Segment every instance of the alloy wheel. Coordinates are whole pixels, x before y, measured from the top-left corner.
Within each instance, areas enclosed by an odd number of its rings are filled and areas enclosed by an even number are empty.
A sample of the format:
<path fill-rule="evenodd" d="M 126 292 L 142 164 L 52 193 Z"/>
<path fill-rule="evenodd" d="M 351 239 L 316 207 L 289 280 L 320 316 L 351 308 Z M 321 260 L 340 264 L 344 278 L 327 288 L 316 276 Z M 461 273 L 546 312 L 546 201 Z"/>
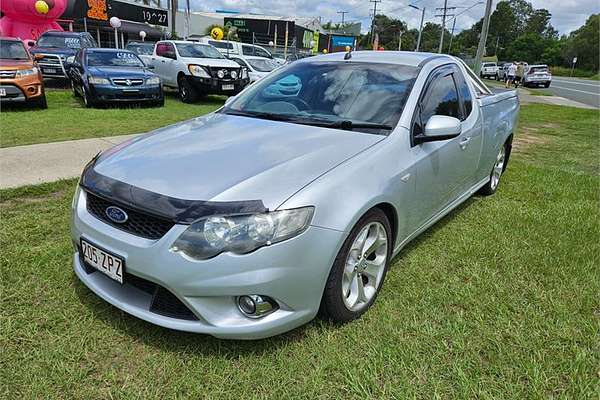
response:
<path fill-rule="evenodd" d="M 368 305 L 371 300 L 376 294 L 384 273 L 388 255 L 388 241 L 386 231 L 383 225 L 379 222 L 372 222 L 363 227 L 353 242 L 347 257 L 342 277 L 342 296 L 344 304 L 349 311 L 358 311 Z"/>
<path fill-rule="evenodd" d="M 498 155 L 492 172 L 491 181 L 491 187 L 494 191 L 496 189 L 499 183 L 502 172 L 503 172 L 505 159 L 505 146 L 502 146 Z"/>

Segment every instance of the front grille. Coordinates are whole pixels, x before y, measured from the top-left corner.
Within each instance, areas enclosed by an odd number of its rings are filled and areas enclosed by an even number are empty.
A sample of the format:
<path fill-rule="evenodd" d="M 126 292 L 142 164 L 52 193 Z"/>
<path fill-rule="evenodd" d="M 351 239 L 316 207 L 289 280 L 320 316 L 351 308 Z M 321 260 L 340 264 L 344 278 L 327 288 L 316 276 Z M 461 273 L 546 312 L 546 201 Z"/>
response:
<path fill-rule="evenodd" d="M 119 78 L 116 78 L 112 79 L 113 83 L 118 86 L 138 86 L 143 84 L 145 80 L 141 79 L 133 79 Z"/>
<path fill-rule="evenodd" d="M 239 79 L 241 76 L 241 69 L 239 68 L 232 68 L 212 67 L 208 67 L 211 77 L 216 78 L 218 78 L 218 72 L 220 70 L 222 70 L 224 74 L 224 78 L 219 78 L 220 79 L 230 80 L 235 78 L 231 78 L 231 72 L 234 71 L 237 73 L 237 77 L 235 79 Z"/>
<path fill-rule="evenodd" d="M 0 70 L 0 79 L 14 79 L 16 75 L 16 71 L 14 71 Z"/>
<path fill-rule="evenodd" d="M 173 318 L 194 321 L 198 320 L 195 314 L 171 292 L 162 286 L 135 275 L 129 273 L 125 271 L 123 278 L 124 285 L 129 285 L 146 293 L 151 295 L 152 299 L 148 310 L 153 313 Z M 93 267 L 87 264 L 83 259 L 79 250 L 80 257 L 80 261 L 84 269 L 87 274 L 96 273 L 101 273 Z"/>
<path fill-rule="evenodd" d="M 38 64 L 47 64 L 48 66 L 52 65 L 59 66 L 61 65 L 60 56 L 46 55 L 42 57 L 42 59 L 38 61 Z"/>
<path fill-rule="evenodd" d="M 173 227 L 174 223 L 168 220 L 144 213 L 123 205 L 106 200 L 86 191 L 87 195 L 87 208 L 88 212 L 104 222 L 114 227 L 140 237 L 156 240 L 161 238 Z M 116 223 L 109 219 L 106 213 L 106 209 L 110 206 L 117 206 L 127 213 L 128 219 L 123 223 Z"/>

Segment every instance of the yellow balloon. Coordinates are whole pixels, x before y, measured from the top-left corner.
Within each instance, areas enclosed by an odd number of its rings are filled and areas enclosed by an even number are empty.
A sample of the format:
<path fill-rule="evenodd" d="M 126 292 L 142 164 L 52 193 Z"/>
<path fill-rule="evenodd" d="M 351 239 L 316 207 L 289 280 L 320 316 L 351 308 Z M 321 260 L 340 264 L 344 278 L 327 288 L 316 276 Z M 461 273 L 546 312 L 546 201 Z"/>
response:
<path fill-rule="evenodd" d="M 39 0 L 40 1 L 36 1 L 34 6 L 36 11 L 41 14 L 47 14 L 49 11 L 49 7 L 47 3 L 45 1 Z"/>
<path fill-rule="evenodd" d="M 327 49 L 323 49 L 322 53 L 323 52 L 325 54 L 329 53 L 328 52 L 328 50 Z"/>
<path fill-rule="evenodd" d="M 345 50 L 346 52 L 350 52 L 351 51 L 351 47 L 347 45 L 346 47 L 345 45 Z"/>
<path fill-rule="evenodd" d="M 213 29 L 212 27 L 210 34 L 212 38 L 216 40 L 220 40 L 223 38 L 224 34 L 222 29 L 218 27 L 214 27 Z"/>

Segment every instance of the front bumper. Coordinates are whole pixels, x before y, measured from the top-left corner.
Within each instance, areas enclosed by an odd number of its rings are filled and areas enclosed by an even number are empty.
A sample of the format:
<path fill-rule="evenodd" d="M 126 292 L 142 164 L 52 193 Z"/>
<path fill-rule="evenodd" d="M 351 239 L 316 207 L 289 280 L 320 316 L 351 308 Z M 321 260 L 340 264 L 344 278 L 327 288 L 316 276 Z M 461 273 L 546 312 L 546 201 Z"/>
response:
<path fill-rule="evenodd" d="M 37 75 L 16 79 L 4 79 L 0 80 L 0 88 L 4 89 L 6 93 L 6 96 L 0 96 L 0 101 L 3 102 L 26 102 L 25 101 L 37 99 L 44 95 L 44 91 L 42 83 L 38 78 Z"/>
<path fill-rule="evenodd" d="M 124 87 L 109 85 L 90 85 L 90 99 L 95 101 L 104 102 L 133 102 L 154 101 L 158 101 L 163 98 L 163 94 L 161 85 L 155 85 L 149 86 L 145 85 L 128 87 Z"/>
<path fill-rule="evenodd" d="M 72 238 L 75 245 L 83 238 L 125 259 L 125 283 L 122 285 L 99 272 L 88 273 L 76 250 L 73 260 L 75 273 L 83 283 L 103 299 L 115 306 L 146 321 L 171 329 L 209 334 L 219 338 L 238 339 L 259 339 L 279 334 L 304 324 L 315 317 L 319 308 L 324 286 L 338 249 L 344 239 L 343 232 L 313 226 L 297 237 L 244 255 L 222 254 L 212 259 L 198 262 L 188 260 L 178 254 L 168 251 L 172 244 L 188 226 L 176 225 L 159 240 L 144 239 L 115 228 L 97 219 L 87 211 L 85 191 L 80 191 L 72 215 Z M 127 282 L 127 273 L 151 282 L 169 291 L 195 315 L 195 320 L 170 317 L 151 311 L 153 296 Z M 260 319 L 247 318 L 238 309 L 236 303 L 237 296 L 250 294 L 266 295 L 276 300 L 279 306 L 278 310 Z"/>
<path fill-rule="evenodd" d="M 208 78 L 204 78 L 193 76 L 188 76 L 187 78 L 190 83 L 203 94 L 232 95 L 239 94 L 249 82 L 248 78 L 234 80 L 228 79 Z M 224 86 L 233 86 L 233 89 L 224 89 Z"/>

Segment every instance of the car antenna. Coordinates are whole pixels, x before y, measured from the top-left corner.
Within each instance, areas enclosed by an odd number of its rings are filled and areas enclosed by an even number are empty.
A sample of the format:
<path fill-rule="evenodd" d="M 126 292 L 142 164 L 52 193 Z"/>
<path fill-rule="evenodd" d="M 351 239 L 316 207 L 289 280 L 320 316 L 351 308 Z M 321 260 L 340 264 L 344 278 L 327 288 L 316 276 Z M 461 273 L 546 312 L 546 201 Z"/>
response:
<path fill-rule="evenodd" d="M 347 61 L 351 59 L 352 55 L 351 51 L 351 47 L 349 46 L 347 46 L 345 47 L 346 53 L 344 56 L 344 60 L 348 60 Z"/>

